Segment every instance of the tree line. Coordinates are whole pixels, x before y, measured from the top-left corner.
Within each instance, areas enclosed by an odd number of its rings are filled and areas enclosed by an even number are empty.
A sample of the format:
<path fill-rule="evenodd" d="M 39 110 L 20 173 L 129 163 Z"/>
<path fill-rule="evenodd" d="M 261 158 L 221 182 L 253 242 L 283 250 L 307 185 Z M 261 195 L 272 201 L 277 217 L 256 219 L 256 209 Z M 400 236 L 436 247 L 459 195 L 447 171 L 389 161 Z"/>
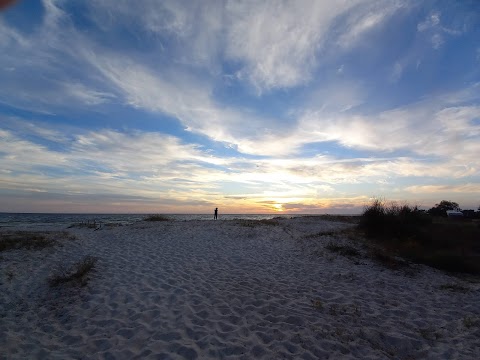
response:
<path fill-rule="evenodd" d="M 429 214 L 433 216 L 440 216 L 447 217 L 447 210 L 452 210 L 462 212 L 464 217 L 479 218 L 480 216 L 480 205 L 478 208 L 478 212 L 472 209 L 468 210 L 462 210 L 459 206 L 459 204 L 453 201 L 446 200 L 442 200 L 441 202 L 437 204 L 433 207 L 426 211 Z"/>

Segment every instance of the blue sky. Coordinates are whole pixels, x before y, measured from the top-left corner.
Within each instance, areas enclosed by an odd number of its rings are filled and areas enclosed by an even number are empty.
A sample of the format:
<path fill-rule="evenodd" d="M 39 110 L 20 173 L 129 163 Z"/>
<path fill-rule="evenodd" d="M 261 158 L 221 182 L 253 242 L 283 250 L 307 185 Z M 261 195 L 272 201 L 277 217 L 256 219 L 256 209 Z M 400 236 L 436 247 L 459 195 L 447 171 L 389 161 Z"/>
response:
<path fill-rule="evenodd" d="M 349 1 L 221 1 L 23 0 L 0 12 L 0 211 L 19 212 L 208 213 L 218 206 L 221 213 L 358 213 L 373 196 L 428 208 L 443 199 L 457 201 L 463 209 L 480 206 L 480 1 L 353 0 Z"/>

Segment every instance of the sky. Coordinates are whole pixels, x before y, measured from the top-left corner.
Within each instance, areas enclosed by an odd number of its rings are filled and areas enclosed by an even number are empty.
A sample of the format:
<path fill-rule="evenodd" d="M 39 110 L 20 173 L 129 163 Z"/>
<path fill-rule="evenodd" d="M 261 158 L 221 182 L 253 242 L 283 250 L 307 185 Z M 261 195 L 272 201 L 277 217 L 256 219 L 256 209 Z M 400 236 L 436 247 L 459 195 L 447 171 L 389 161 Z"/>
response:
<path fill-rule="evenodd" d="M 212 213 L 217 206 L 220 213 L 269 213 L 358 214 L 373 197 L 428 208 L 443 200 L 455 201 L 464 209 L 478 209 L 480 202 L 480 1 L 353 0 L 239 1 L 20 0 L 0 12 L 0 212 L 139 213 Z"/>

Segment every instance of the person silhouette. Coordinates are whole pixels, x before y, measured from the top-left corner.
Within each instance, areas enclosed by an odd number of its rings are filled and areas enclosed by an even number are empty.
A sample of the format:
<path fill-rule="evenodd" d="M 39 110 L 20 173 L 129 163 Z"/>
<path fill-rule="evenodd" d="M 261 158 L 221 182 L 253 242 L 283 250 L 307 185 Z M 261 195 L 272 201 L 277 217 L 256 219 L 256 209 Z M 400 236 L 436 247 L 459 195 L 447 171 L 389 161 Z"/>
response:
<path fill-rule="evenodd" d="M 216 220 L 218 217 L 218 208 L 215 208 L 214 213 L 214 219 Z"/>

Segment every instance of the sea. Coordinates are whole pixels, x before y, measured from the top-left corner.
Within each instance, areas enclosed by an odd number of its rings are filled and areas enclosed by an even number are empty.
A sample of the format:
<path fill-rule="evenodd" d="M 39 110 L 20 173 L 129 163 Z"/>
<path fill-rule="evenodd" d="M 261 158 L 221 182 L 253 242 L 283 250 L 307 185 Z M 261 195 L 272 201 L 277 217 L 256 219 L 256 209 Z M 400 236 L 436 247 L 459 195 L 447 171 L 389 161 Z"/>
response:
<path fill-rule="evenodd" d="M 82 223 L 93 222 L 101 224 L 109 224 L 128 225 L 139 221 L 143 221 L 148 215 L 144 214 L 68 214 L 38 213 L 0 213 L 0 227 L 16 227 L 20 226 L 25 227 L 60 226 L 68 226 Z M 280 217 L 291 218 L 293 215 L 277 214 L 219 214 L 219 220 L 234 220 L 238 219 L 255 220 L 271 219 L 275 217 Z M 173 221 L 206 220 L 213 220 L 213 214 L 161 214 Z"/>

